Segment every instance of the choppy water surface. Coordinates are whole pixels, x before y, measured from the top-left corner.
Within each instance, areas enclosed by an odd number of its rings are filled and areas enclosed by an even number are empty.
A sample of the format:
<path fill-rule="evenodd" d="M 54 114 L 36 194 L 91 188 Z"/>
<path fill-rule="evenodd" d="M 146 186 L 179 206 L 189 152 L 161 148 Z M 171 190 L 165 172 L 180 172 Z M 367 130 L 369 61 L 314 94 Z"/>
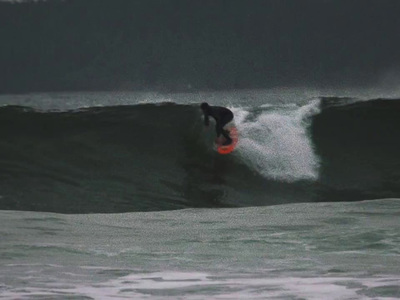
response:
<path fill-rule="evenodd" d="M 65 215 L 44 213 L 1 211 L 1 265 L 1 293 L 4 298 L 73 299 L 155 298 L 182 299 L 199 299 L 203 298 L 220 299 L 244 298 L 261 299 L 395 299 L 400 297 L 399 250 L 400 242 L 399 199 L 389 199 L 346 203 L 324 203 L 294 204 L 252 208 L 212 209 L 188 209 L 177 211 L 82 215 Z"/>

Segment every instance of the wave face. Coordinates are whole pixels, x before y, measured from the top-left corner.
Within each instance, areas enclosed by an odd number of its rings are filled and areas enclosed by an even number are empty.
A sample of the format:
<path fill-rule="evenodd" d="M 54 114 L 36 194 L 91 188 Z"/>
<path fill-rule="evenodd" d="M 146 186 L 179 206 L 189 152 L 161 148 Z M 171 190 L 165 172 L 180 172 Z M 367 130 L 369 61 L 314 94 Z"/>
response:
<path fill-rule="evenodd" d="M 335 191 L 347 191 L 356 195 L 362 192 L 369 199 L 379 196 L 391 195 L 399 195 L 400 189 L 400 162 L 399 158 L 400 148 L 400 142 L 398 138 L 398 131 L 400 127 L 400 120 L 399 116 L 400 106 L 400 100 L 391 100 L 379 99 L 371 101 L 351 103 L 351 99 L 337 99 L 322 99 L 322 112 L 314 117 L 312 129 L 313 142 L 316 146 L 318 154 L 322 159 L 319 182 L 330 187 Z M 331 104 L 343 102 L 340 106 Z"/>
<path fill-rule="evenodd" d="M 221 156 L 211 148 L 215 133 L 213 128 L 204 128 L 198 105 L 153 104 L 107 107 L 98 107 L 62 112 L 39 111 L 19 106 L 7 106 L 0 108 L 0 170 L 1 209 L 49 211 L 67 213 L 114 212 L 164 210 L 194 207 L 223 207 L 268 205 L 294 202 L 351 201 L 398 196 L 400 191 L 400 172 L 398 155 L 400 148 L 398 137 L 400 100 L 376 100 L 363 102 L 343 101 L 339 99 L 326 98 L 314 100 L 303 105 L 265 105 L 254 107 L 232 107 L 240 134 L 239 145 L 232 155 Z"/>

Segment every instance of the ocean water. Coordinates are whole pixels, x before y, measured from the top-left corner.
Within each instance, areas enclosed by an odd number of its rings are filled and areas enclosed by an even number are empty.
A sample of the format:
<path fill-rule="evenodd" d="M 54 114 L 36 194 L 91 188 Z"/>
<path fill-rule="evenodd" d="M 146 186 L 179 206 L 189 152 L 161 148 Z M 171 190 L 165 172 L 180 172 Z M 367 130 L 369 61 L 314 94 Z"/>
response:
<path fill-rule="evenodd" d="M 393 97 L 333 94 L 288 89 L 284 90 L 252 90 L 192 93 L 108 92 L 43 93 L 0 96 L 0 298 L 6 299 L 400 299 L 400 159 L 400 143 L 398 139 L 400 101 Z M 213 150 L 214 128 L 204 128 L 198 104 L 203 101 L 228 107 L 234 112 L 236 125 L 240 134 L 237 148 L 231 155 L 221 156 Z"/>

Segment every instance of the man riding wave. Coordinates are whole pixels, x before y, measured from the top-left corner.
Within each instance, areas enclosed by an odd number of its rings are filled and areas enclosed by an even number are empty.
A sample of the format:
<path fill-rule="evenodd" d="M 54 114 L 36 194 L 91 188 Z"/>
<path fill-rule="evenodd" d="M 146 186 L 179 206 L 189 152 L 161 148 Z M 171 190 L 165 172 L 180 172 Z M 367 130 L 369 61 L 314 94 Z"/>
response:
<path fill-rule="evenodd" d="M 210 116 L 214 118 L 216 122 L 216 126 L 217 140 L 222 133 L 226 140 L 223 144 L 224 146 L 228 145 L 232 143 L 232 139 L 229 135 L 229 131 L 223 128 L 225 125 L 232 121 L 234 116 L 232 112 L 228 109 L 224 107 L 216 106 L 210 106 L 208 103 L 204 102 L 200 105 L 204 115 L 204 122 L 205 126 L 209 126 L 209 118 Z"/>

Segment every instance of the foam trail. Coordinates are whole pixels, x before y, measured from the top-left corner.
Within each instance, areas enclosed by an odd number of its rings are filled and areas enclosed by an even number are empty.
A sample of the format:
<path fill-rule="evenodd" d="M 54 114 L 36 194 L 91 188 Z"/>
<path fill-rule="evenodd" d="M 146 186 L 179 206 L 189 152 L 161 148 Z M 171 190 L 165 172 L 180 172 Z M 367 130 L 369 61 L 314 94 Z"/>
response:
<path fill-rule="evenodd" d="M 291 182 L 299 180 L 314 180 L 318 179 L 319 160 L 317 156 L 314 152 L 312 143 L 308 133 L 308 128 L 311 122 L 311 116 L 319 113 L 319 100 L 315 100 L 303 106 L 264 107 L 260 107 L 255 110 L 250 110 L 234 108 L 236 123 L 239 129 L 240 135 L 240 141 L 238 148 L 240 154 L 244 161 L 254 169 L 265 177 L 277 180 Z"/>

